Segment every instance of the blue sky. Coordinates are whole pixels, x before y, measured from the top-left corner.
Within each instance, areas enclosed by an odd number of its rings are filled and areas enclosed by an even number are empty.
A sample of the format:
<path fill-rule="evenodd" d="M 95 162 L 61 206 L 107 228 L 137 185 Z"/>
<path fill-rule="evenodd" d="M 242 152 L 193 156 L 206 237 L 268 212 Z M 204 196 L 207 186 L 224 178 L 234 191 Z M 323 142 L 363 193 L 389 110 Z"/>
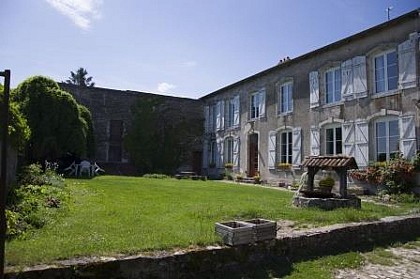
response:
<path fill-rule="evenodd" d="M 420 7 L 420 1 L 411 0 L 198 0 L 2 0 L 0 4 L 0 70 L 12 69 L 12 88 L 31 75 L 46 75 L 58 81 L 65 81 L 72 71 L 85 67 L 99 87 L 159 93 L 169 95 L 197 98 L 275 65 L 282 57 L 296 57 L 386 21 L 386 8 L 392 6 L 391 19 Z"/>

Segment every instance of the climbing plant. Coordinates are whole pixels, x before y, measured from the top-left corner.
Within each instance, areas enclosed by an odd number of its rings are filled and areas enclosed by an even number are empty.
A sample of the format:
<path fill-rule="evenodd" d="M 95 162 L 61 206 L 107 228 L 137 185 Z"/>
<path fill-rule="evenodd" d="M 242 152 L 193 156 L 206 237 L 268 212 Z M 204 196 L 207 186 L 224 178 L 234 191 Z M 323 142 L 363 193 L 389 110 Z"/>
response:
<path fill-rule="evenodd" d="M 124 140 L 125 149 L 129 152 L 131 161 L 135 164 L 141 173 L 161 173 L 172 174 L 187 158 L 185 157 L 194 140 L 201 135 L 201 123 L 198 121 L 193 122 L 185 120 L 185 117 L 175 117 L 177 113 L 176 109 L 164 102 L 163 97 L 158 97 L 141 99 L 132 109 L 133 113 L 133 121 Z"/>

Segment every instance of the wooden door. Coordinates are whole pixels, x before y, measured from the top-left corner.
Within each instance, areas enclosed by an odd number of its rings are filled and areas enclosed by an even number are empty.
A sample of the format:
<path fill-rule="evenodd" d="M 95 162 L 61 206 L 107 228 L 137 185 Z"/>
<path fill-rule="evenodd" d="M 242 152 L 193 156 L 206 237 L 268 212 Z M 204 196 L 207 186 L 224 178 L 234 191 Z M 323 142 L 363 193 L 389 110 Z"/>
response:
<path fill-rule="evenodd" d="M 258 170 L 259 155 L 258 154 L 258 134 L 252 134 L 249 136 L 248 143 L 248 148 L 249 146 L 248 155 L 248 175 L 249 177 L 253 177 L 257 174 Z"/>

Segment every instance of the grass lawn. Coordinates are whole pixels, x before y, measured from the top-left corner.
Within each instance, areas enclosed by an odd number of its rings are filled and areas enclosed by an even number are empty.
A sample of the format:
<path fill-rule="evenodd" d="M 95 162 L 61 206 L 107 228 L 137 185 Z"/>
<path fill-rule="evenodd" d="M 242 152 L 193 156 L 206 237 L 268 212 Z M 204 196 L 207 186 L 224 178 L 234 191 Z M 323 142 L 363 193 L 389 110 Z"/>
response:
<path fill-rule="evenodd" d="M 286 219 L 295 221 L 300 225 L 325 225 L 335 223 L 377 219 L 384 216 L 408 213 L 408 207 L 389 207 L 363 202 L 361 210 L 343 209 L 329 211 L 295 208 L 291 205 L 292 193 L 268 188 L 210 181 L 201 181 L 166 179 L 153 179 L 113 176 L 102 176 L 89 180 L 76 180 L 70 179 L 66 181 L 72 196 L 72 203 L 57 212 L 55 221 L 36 231 L 29 234 L 24 238 L 16 239 L 6 243 L 6 265 L 30 265 L 83 256 L 127 254 L 132 254 L 144 251 L 168 249 L 198 245 L 208 245 L 221 241 L 214 231 L 214 223 L 218 221 L 259 217 L 275 220 Z"/>

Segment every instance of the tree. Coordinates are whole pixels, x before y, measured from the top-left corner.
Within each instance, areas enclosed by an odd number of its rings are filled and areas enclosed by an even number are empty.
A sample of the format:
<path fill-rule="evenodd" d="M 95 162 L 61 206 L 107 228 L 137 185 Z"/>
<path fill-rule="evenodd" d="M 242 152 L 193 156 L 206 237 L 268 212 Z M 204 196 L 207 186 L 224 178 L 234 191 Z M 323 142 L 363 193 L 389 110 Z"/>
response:
<path fill-rule="evenodd" d="M 19 107 L 16 102 L 11 101 L 9 105 L 9 124 L 8 131 L 11 145 L 14 149 L 19 150 L 23 149 L 30 135 L 30 130 L 26 120 L 21 112 Z M 0 107 L 3 107 L 3 102 L 4 90 L 3 85 L 0 84 Z M 0 110 L 0 118 L 5 116 L 2 115 L 3 111 L 4 110 Z M 3 130 L 0 125 L 0 134 Z"/>
<path fill-rule="evenodd" d="M 76 101 L 72 95 L 60 89 L 57 83 L 47 77 L 35 76 L 23 81 L 12 93 L 12 98 L 21 105 L 23 114 L 26 116 L 31 131 L 31 135 L 26 150 L 26 159 L 30 162 L 34 162 L 46 160 L 54 160 L 63 155 L 69 152 L 79 156 L 86 156 L 87 152 L 89 131 L 89 123 L 91 123 L 90 114 L 84 112 L 87 108 L 82 108 Z"/>
<path fill-rule="evenodd" d="M 96 83 L 92 82 L 92 77 L 87 77 L 88 73 L 83 67 L 80 67 L 75 74 L 72 70 L 71 73 L 70 79 L 66 80 L 66 83 L 80 86 L 85 87 L 94 87 Z"/>

